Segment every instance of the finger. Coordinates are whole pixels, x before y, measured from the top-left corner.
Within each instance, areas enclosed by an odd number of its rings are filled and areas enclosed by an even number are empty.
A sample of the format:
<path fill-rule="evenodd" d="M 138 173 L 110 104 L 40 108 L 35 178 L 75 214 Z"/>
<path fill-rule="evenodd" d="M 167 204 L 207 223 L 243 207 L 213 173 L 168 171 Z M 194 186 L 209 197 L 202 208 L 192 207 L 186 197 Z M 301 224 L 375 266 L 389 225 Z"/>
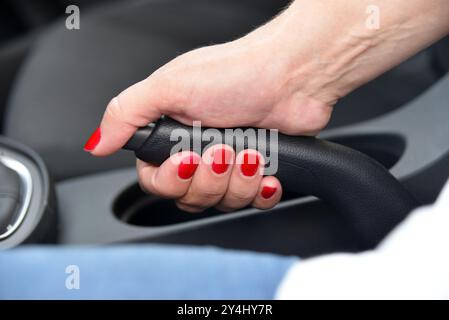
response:
<path fill-rule="evenodd" d="M 174 155 L 168 159 L 159 167 L 155 167 L 139 161 L 137 166 L 140 185 L 147 192 L 163 197 L 176 199 L 182 197 L 187 191 L 191 183 L 194 174 L 200 162 L 200 156 L 192 152 L 182 152 Z"/>
<path fill-rule="evenodd" d="M 191 205 L 187 205 L 177 202 L 179 201 L 175 201 L 176 205 L 180 210 L 190 213 L 199 213 L 205 210 L 203 209 L 205 208 L 190 206 Z"/>
<path fill-rule="evenodd" d="M 232 148 L 226 145 L 216 145 L 216 146 L 209 148 L 203 155 L 201 163 L 196 171 L 191 184 L 186 194 L 178 200 L 178 203 L 183 206 L 188 206 L 195 209 L 195 212 L 201 211 L 209 207 L 215 206 L 223 197 L 227 190 L 229 181 L 232 171 L 232 165 L 234 161 L 234 152 Z"/>
<path fill-rule="evenodd" d="M 124 91 L 110 101 L 103 116 L 100 126 L 94 133 L 85 145 L 85 150 L 96 156 L 105 156 L 114 153 L 124 146 L 139 127 L 145 126 L 161 117 L 160 107 L 167 103 L 163 98 L 163 92 L 159 87 L 161 86 L 150 78 L 147 79 L 135 84 Z"/>
<path fill-rule="evenodd" d="M 256 197 L 252 203 L 253 207 L 261 209 L 269 209 L 273 207 L 280 201 L 282 194 L 282 189 L 281 185 L 279 181 L 276 177 L 268 176 L 263 178 L 260 184 L 258 192 Z"/>
<path fill-rule="evenodd" d="M 226 211 L 230 211 L 242 208 L 248 205 L 253 201 L 257 194 L 261 180 L 262 180 L 264 160 L 260 153 L 254 150 L 244 150 L 237 155 L 235 165 L 234 165 L 227 191 L 221 202 L 216 206 L 221 210 Z"/>
<path fill-rule="evenodd" d="M 143 191 L 147 193 L 151 193 L 150 188 L 151 188 L 149 183 L 153 180 L 153 176 L 156 172 L 158 168 L 158 167 L 145 162 L 137 158 L 136 163 L 136 168 L 138 176 L 138 181 L 139 185 L 142 190 Z"/>

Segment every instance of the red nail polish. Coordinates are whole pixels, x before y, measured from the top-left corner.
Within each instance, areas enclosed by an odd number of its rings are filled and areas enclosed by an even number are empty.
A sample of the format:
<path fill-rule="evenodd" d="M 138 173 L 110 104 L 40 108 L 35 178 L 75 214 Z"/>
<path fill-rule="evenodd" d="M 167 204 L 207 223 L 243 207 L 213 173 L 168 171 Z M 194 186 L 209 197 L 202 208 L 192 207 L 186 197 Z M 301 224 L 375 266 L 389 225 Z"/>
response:
<path fill-rule="evenodd" d="M 99 128 L 97 128 L 90 137 L 84 146 L 84 150 L 88 152 L 89 152 L 93 151 L 100 141 L 101 137 L 101 129 Z"/>
<path fill-rule="evenodd" d="M 226 172 L 229 166 L 229 156 L 227 151 L 225 148 L 221 148 L 214 151 L 214 158 L 211 166 L 213 171 L 218 174 L 222 174 Z"/>
<path fill-rule="evenodd" d="M 243 162 L 241 165 L 241 170 L 243 174 L 244 175 L 250 177 L 250 176 L 254 176 L 258 171 L 260 162 L 259 157 L 257 154 L 250 153 L 246 151 L 243 157 Z"/>
<path fill-rule="evenodd" d="M 193 155 L 189 155 L 191 156 L 184 158 L 178 168 L 178 176 L 182 179 L 190 179 L 194 174 L 198 166 L 198 164 L 195 160 Z"/>
<path fill-rule="evenodd" d="M 270 198 L 276 193 L 277 189 L 276 187 L 264 186 L 262 189 L 261 194 L 264 199 L 268 199 Z"/>

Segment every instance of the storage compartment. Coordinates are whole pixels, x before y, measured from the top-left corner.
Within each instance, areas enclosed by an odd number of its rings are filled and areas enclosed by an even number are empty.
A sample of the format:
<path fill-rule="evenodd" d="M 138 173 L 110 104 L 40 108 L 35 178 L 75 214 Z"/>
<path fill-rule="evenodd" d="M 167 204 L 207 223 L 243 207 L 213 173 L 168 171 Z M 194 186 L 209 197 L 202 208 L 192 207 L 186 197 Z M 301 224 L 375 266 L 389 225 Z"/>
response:
<path fill-rule="evenodd" d="M 129 187 L 119 195 L 113 205 L 113 212 L 119 220 L 132 225 L 145 226 L 162 226 L 191 221 L 198 219 L 202 219 L 220 214 L 219 210 L 210 209 L 203 213 L 199 214 L 194 214 L 183 211 L 177 208 L 174 201 L 157 197 L 143 192 L 137 183 Z"/>
<path fill-rule="evenodd" d="M 218 210 L 211 208 L 201 213 L 189 213 L 182 210 L 178 209 L 174 201 L 167 199 L 163 199 L 143 192 L 137 183 L 125 189 L 117 198 L 113 205 L 113 211 L 115 216 L 120 220 L 131 225 L 142 226 L 149 226 L 153 227 L 164 226 L 204 219 L 220 215 L 234 213 L 224 213 Z M 282 201 L 299 198 L 299 195 L 287 192 L 283 196 Z"/>

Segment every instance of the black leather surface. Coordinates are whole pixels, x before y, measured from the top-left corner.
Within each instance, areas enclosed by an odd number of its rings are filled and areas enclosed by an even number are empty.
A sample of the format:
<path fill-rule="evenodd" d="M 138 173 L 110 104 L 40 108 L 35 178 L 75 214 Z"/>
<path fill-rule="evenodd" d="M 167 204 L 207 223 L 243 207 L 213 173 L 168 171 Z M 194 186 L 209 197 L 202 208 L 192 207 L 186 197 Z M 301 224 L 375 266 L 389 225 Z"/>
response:
<path fill-rule="evenodd" d="M 372 248 L 417 205 L 415 200 L 389 172 L 376 161 L 359 152 L 343 146 L 311 137 L 295 137 L 279 134 L 278 154 L 279 168 L 276 175 L 280 180 L 286 190 L 306 195 L 314 195 L 333 206 L 349 224 L 357 235 L 362 248 Z M 179 142 L 170 138 L 173 130 L 181 128 L 189 132 L 192 139 L 200 138 L 200 135 L 193 135 L 192 128 L 181 124 L 169 118 L 165 118 L 158 122 L 149 137 L 141 147 L 135 151 L 137 157 L 147 162 L 158 165 L 168 158 L 172 149 Z M 255 141 L 237 138 L 234 147 L 239 148 L 239 143 L 258 145 Z M 211 141 L 195 141 L 203 146 L 210 145 Z M 223 136 L 231 133 L 225 130 L 220 130 Z M 259 149 L 264 155 L 266 150 Z M 224 141 L 233 141 L 229 139 Z"/>

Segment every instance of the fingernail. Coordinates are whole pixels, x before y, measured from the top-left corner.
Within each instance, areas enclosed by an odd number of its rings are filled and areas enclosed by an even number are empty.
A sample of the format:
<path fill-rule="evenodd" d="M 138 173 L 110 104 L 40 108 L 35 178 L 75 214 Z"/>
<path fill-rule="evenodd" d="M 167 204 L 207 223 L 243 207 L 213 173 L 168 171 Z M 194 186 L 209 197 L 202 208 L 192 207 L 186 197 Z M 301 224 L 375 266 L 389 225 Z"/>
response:
<path fill-rule="evenodd" d="M 189 155 L 191 156 L 184 158 L 178 168 L 178 176 L 182 179 L 190 179 L 194 174 L 198 166 L 198 164 L 195 160 L 193 155 Z"/>
<path fill-rule="evenodd" d="M 101 137 L 101 129 L 98 127 L 93 133 L 87 141 L 84 146 L 84 150 L 88 152 L 89 152 L 93 151 L 100 141 Z"/>
<path fill-rule="evenodd" d="M 262 189 L 261 194 L 264 199 L 268 199 L 270 198 L 276 193 L 277 189 L 276 187 L 264 186 Z"/>
<path fill-rule="evenodd" d="M 229 166 L 229 154 L 225 148 L 221 148 L 214 151 L 213 161 L 211 166 L 213 171 L 218 174 L 222 174 L 226 172 Z"/>
<path fill-rule="evenodd" d="M 258 171 L 260 162 L 258 154 L 254 154 L 247 152 L 246 151 L 243 157 L 243 162 L 241 165 L 241 170 L 244 176 L 246 176 L 250 177 L 255 175 Z"/>

